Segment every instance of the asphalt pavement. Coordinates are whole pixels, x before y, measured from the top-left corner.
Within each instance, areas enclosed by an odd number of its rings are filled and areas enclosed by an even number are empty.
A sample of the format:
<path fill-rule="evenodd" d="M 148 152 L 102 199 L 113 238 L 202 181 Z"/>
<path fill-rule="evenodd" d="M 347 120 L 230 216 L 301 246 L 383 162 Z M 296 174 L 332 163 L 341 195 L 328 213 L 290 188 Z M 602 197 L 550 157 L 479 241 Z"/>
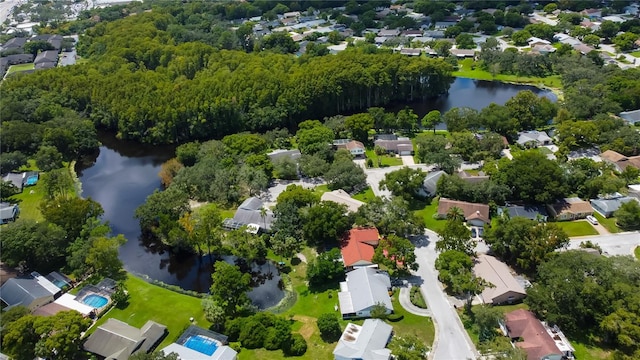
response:
<path fill-rule="evenodd" d="M 431 311 L 436 329 L 436 338 L 429 359 L 440 360 L 456 360 L 477 359 L 477 352 L 461 322 L 456 311 L 449 302 L 437 277 L 437 272 L 435 268 L 435 261 L 437 254 L 435 247 L 435 242 L 438 238 L 437 234 L 430 230 L 426 230 L 427 240 L 416 247 L 415 252 L 420 269 L 413 273 L 422 279 L 421 289 L 426 299 L 428 306 Z"/>
<path fill-rule="evenodd" d="M 593 243 L 598 245 L 602 248 L 603 254 L 607 256 L 624 255 L 632 255 L 635 247 L 640 246 L 640 232 L 637 231 L 633 232 L 627 232 L 614 234 L 600 235 L 594 236 L 574 237 L 570 239 L 570 243 L 567 249 L 578 249 L 581 242 L 591 241 Z"/>

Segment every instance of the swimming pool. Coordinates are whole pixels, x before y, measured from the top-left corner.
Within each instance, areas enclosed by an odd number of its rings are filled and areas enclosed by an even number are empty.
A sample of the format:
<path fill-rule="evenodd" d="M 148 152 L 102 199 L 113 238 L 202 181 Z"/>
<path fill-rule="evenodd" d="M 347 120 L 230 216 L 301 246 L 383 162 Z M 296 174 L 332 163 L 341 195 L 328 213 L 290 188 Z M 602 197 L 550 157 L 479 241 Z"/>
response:
<path fill-rule="evenodd" d="M 82 302 L 85 304 L 90 306 L 94 308 L 100 308 L 104 306 L 108 303 L 108 299 L 102 296 L 94 294 L 91 294 L 83 298 Z"/>
<path fill-rule="evenodd" d="M 217 342 L 211 338 L 199 335 L 189 337 L 185 342 L 184 346 L 191 349 L 206 355 L 211 355 L 215 352 L 218 347 Z"/>

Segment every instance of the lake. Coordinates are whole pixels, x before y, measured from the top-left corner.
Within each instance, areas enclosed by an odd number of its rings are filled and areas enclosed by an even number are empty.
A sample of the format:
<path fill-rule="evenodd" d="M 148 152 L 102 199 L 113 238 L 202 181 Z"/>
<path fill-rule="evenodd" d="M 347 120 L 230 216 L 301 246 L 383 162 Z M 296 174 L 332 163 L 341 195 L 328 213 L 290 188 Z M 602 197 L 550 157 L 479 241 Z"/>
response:
<path fill-rule="evenodd" d="M 100 134 L 101 147 L 98 156 L 87 164 L 79 164 L 77 169 L 83 190 L 82 197 L 90 197 L 99 202 L 105 211 L 103 218 L 109 222 L 114 234 L 123 234 L 129 241 L 120 248 L 120 256 L 127 271 L 146 275 L 153 279 L 184 288 L 201 292 L 207 292 L 211 284 L 211 264 L 208 257 L 201 258 L 195 255 L 171 253 L 160 245 L 141 238 L 138 221 L 133 217 L 136 208 L 145 201 L 146 197 L 161 186 L 158 174 L 162 163 L 174 156 L 174 147 L 163 147 L 143 145 L 138 143 L 118 140 L 112 135 Z M 409 104 L 420 117 L 430 111 L 436 109 L 444 112 L 453 107 L 465 106 L 480 109 L 493 102 L 502 104 L 522 90 L 531 90 L 541 96 L 547 97 L 555 101 L 556 97 L 552 92 L 529 86 L 522 86 L 459 78 L 452 84 L 449 94 L 426 102 Z M 263 308 L 275 305 L 284 295 L 279 287 L 280 277 L 272 263 L 261 265 L 254 264 L 251 271 L 257 286 L 249 295 L 255 305 Z"/>

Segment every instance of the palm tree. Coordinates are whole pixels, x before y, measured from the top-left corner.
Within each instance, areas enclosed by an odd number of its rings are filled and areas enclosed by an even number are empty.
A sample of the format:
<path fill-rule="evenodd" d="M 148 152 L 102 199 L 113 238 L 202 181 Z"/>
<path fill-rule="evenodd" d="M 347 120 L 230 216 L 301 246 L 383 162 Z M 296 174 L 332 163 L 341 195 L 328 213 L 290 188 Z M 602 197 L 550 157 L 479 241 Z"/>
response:
<path fill-rule="evenodd" d="M 464 213 L 459 207 L 453 207 L 448 210 L 447 215 L 447 220 L 458 221 L 464 222 L 465 218 Z"/>
<path fill-rule="evenodd" d="M 264 206 L 260 208 L 260 217 L 261 217 L 263 221 L 264 229 L 266 232 L 266 220 L 267 210 Z"/>

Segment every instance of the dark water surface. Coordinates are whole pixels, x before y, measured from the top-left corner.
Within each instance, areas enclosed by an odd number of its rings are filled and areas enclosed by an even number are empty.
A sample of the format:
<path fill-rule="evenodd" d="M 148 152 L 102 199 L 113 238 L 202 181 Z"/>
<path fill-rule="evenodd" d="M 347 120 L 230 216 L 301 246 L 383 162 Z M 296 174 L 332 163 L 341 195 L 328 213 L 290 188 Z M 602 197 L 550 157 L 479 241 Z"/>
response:
<path fill-rule="evenodd" d="M 190 290 L 206 292 L 211 284 L 211 263 L 208 257 L 201 258 L 193 255 L 171 253 L 159 245 L 140 238 L 139 222 L 133 217 L 136 208 L 145 201 L 147 196 L 160 187 L 160 181 L 157 175 L 163 162 L 174 156 L 174 148 L 149 146 L 117 140 L 113 135 L 101 134 L 100 139 L 103 145 L 96 159 L 88 164 L 78 166 L 78 174 L 82 184 L 84 197 L 90 197 L 99 202 L 105 210 L 104 219 L 108 220 L 115 234 L 123 234 L 129 241 L 120 248 L 120 256 L 127 270 L 135 273 L 147 275 L 153 279 L 158 280 Z M 415 103 L 410 105 L 420 117 L 434 109 L 444 112 L 453 107 L 465 106 L 480 109 L 493 102 L 502 104 L 522 90 L 531 90 L 540 95 L 556 100 L 555 96 L 552 92 L 538 89 L 534 87 L 458 78 L 452 85 L 448 95 L 421 103 Z M 251 270 L 257 286 L 249 295 L 256 305 L 263 308 L 275 305 L 284 295 L 279 287 L 280 277 L 272 263 L 261 265 L 254 264 Z M 405 106 L 389 107 L 389 110 L 397 111 Z"/>

